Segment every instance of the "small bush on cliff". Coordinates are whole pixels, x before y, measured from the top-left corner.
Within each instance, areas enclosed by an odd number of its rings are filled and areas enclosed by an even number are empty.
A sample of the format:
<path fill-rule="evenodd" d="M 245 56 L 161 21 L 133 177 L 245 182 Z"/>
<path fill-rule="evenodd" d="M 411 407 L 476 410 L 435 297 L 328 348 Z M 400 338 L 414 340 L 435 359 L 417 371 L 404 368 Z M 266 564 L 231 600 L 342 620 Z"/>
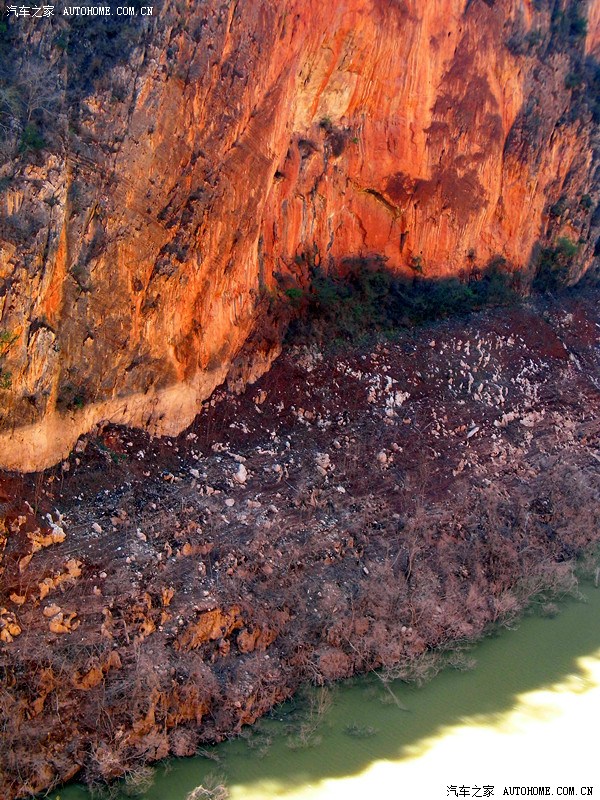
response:
<path fill-rule="evenodd" d="M 84 386 L 77 386 L 69 382 L 59 385 L 56 403 L 57 409 L 61 411 L 72 411 L 82 409 L 88 402 L 86 390 Z"/>
<path fill-rule="evenodd" d="M 43 149 L 47 145 L 37 126 L 30 122 L 24 129 L 21 136 L 19 144 L 19 152 L 24 153 L 28 151 L 32 151 L 37 152 Z"/>
<path fill-rule="evenodd" d="M 559 218 L 563 216 L 568 209 L 568 200 L 566 196 L 561 196 L 558 201 L 551 206 L 548 211 L 549 215 L 555 217 Z"/>
<path fill-rule="evenodd" d="M 5 329 L 0 329 L 0 356 L 4 355 L 14 343 L 18 338 L 19 335 Z"/>
<path fill-rule="evenodd" d="M 297 287 L 292 287 L 285 290 L 285 294 L 293 308 L 298 308 L 301 303 L 304 296 L 303 290 Z"/>
<path fill-rule="evenodd" d="M 565 88 L 569 90 L 580 86 L 583 80 L 582 76 L 576 72 L 571 72 L 566 75 L 565 81 Z"/>
<path fill-rule="evenodd" d="M 571 259 L 577 254 L 578 250 L 577 244 L 572 241 L 567 237 L 558 237 L 556 249 L 558 253 L 566 259 Z"/>
<path fill-rule="evenodd" d="M 584 38 L 587 34 L 588 27 L 587 20 L 576 12 L 575 12 L 570 16 L 569 32 L 570 36 L 577 39 Z"/>
<path fill-rule="evenodd" d="M 3 328 L 0 332 L 0 358 L 4 357 L 14 342 L 18 339 L 18 335 Z M 12 375 L 10 371 L 4 370 L 0 365 L 0 390 L 7 390 L 11 388 L 12 382 Z"/>
<path fill-rule="evenodd" d="M 578 245 L 566 237 L 559 237 L 554 247 L 541 249 L 536 277 L 533 282 L 533 288 L 540 291 L 551 291 L 559 289 L 566 285 L 573 260 L 579 250 Z"/>
<path fill-rule="evenodd" d="M 533 30 L 526 34 L 521 30 L 515 32 L 505 42 L 507 49 L 514 55 L 522 56 L 530 53 L 543 42 L 544 36 L 539 28 Z"/>
<path fill-rule="evenodd" d="M 575 0 L 562 10 L 558 4 L 552 12 L 551 27 L 554 45 L 559 45 L 563 50 L 586 36 L 588 28 L 588 23 L 585 14 L 584 4 L 577 0 Z"/>

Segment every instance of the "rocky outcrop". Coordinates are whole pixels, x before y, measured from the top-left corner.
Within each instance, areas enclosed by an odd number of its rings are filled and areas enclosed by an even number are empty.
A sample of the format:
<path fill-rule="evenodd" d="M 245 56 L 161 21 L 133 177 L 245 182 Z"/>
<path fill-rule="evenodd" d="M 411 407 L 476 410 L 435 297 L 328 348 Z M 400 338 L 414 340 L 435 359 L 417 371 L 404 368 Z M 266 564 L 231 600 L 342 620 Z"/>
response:
<path fill-rule="evenodd" d="M 285 290 L 306 285 L 312 268 L 343 270 L 345 259 L 378 256 L 392 270 L 434 278 L 471 272 L 500 257 L 511 268 L 531 273 L 539 246 L 570 240 L 573 282 L 593 264 L 598 229 L 594 111 L 587 86 L 596 79 L 599 21 L 595 4 L 491 0 L 374 0 L 190 3 L 166 3 L 157 16 L 122 22 L 94 19 L 78 26 L 61 18 L 24 31 L 23 20 L 8 20 L 16 95 L 1 108 L 9 142 L 3 154 L 0 235 L 0 467 L 22 470 L 39 469 L 64 457 L 80 434 L 106 419 L 163 434 L 182 430 L 198 412 L 201 401 L 227 378 L 240 387 L 266 369 L 277 354 L 287 311 Z"/>

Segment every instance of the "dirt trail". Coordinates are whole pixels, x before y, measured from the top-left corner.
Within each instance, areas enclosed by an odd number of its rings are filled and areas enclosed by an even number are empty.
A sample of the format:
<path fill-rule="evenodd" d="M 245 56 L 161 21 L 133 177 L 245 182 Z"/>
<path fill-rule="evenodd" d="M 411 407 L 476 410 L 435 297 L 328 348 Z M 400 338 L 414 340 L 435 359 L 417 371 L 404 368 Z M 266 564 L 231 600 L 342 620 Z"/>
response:
<path fill-rule="evenodd" d="M 3 475 L 0 480 L 0 713 L 0 795 L 11 798 L 37 792 L 77 775 L 90 781 L 112 778 L 169 754 L 191 755 L 199 745 L 239 731 L 308 680 L 321 683 L 379 667 L 391 668 L 443 643 L 480 635 L 488 625 L 511 618 L 539 590 L 566 592 L 574 586 L 572 560 L 599 537 L 600 502 L 600 293 L 590 291 L 419 328 L 372 346 L 326 353 L 313 346 L 288 347 L 267 376 L 239 396 L 217 391 L 192 426 L 178 438 L 152 440 L 136 431 L 108 427 L 80 441 L 69 459 L 54 469 L 32 476 Z"/>

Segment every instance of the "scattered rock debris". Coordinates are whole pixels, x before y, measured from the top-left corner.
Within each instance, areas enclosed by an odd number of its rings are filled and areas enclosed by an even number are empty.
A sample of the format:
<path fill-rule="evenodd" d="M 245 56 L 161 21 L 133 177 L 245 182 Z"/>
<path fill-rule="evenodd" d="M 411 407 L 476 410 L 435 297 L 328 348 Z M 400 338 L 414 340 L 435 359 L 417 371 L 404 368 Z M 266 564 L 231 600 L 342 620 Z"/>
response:
<path fill-rule="evenodd" d="M 0 475 L 0 666 L 3 675 L 0 795 L 10 798 L 42 791 L 77 774 L 84 780 L 112 779 L 136 762 L 193 754 L 200 742 L 215 741 L 239 731 L 307 681 L 319 683 L 417 658 L 424 651 L 456 639 L 480 635 L 487 625 L 512 617 L 539 588 L 571 586 L 573 558 L 597 538 L 600 527 L 600 372 L 597 292 L 477 315 L 469 321 L 442 322 L 360 348 L 324 353 L 313 345 L 288 348 L 262 380 L 241 395 L 216 390 L 191 428 L 176 438 L 150 439 L 141 432 L 110 427 L 80 439 L 71 457 L 52 470 L 32 476 Z"/>

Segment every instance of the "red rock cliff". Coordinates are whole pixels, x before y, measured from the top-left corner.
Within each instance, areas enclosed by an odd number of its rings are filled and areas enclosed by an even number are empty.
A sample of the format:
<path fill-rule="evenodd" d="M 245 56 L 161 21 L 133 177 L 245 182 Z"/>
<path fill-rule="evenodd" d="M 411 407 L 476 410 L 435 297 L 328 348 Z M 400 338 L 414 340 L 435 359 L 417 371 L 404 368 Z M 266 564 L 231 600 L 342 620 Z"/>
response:
<path fill-rule="evenodd" d="M 427 277 L 449 276 L 502 256 L 510 269 L 531 270 L 537 248 L 564 236 L 579 246 L 570 277 L 573 282 L 592 265 L 598 232 L 597 128 L 585 91 L 589 74 L 596 74 L 600 21 L 597 2 L 552 3 L 523 0 L 318 0 L 165 3 L 153 19 L 134 22 L 125 57 L 93 63 L 77 39 L 83 29 L 69 30 L 61 19 L 24 37 L 20 20 L 9 22 L 17 67 L 35 83 L 37 55 L 57 90 L 22 90 L 41 98 L 29 117 L 56 103 L 57 130 L 47 135 L 47 148 L 14 156 L 3 166 L 0 231 L 0 466 L 29 471 L 63 458 L 79 435 L 104 419 L 173 434 L 192 420 L 202 400 L 226 377 L 242 383 L 263 371 L 279 351 L 277 331 L 262 324 L 280 280 L 305 282 L 309 263 L 337 270 L 348 257 L 379 256 L 396 271 L 420 270 Z M 22 139 L 26 119 L 6 127 Z"/>

